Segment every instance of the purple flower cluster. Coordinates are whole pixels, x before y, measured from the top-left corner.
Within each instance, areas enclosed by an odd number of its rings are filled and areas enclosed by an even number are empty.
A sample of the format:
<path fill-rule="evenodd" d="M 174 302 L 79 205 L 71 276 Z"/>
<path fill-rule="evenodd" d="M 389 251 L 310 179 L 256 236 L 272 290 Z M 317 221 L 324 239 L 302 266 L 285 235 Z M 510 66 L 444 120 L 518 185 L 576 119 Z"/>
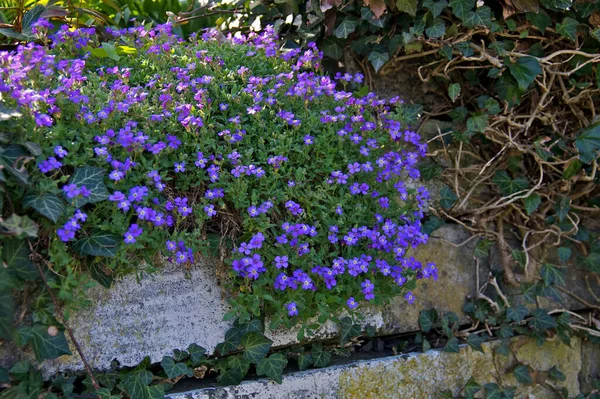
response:
<path fill-rule="evenodd" d="M 67 242 L 75 238 L 75 234 L 81 227 L 80 222 L 85 222 L 87 219 L 87 214 L 78 209 L 75 213 L 73 217 L 68 220 L 62 227 L 57 230 L 57 234 L 61 241 Z"/>

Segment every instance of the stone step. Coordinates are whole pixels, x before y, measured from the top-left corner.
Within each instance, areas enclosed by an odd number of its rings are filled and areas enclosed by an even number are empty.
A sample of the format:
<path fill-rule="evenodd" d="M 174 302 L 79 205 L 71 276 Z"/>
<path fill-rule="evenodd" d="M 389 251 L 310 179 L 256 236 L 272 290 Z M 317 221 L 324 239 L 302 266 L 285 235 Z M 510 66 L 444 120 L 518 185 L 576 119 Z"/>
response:
<path fill-rule="evenodd" d="M 506 357 L 493 354 L 493 348 L 499 342 L 491 342 L 483 345 L 484 353 L 478 352 L 467 346 L 461 346 L 459 353 L 449 353 L 437 350 L 360 361 L 300 372 L 295 372 L 284 375 L 282 385 L 266 379 L 246 381 L 236 386 L 212 387 L 167 394 L 167 399 L 228 399 L 249 398 L 272 399 L 409 399 L 436 398 L 444 390 L 451 390 L 456 396 L 471 376 L 480 384 L 499 383 L 498 374 L 504 387 L 517 387 L 515 398 L 559 398 L 554 392 L 537 384 L 526 386 L 517 383 L 511 371 L 515 364 L 513 354 Z M 527 340 L 515 346 L 518 359 L 536 369 L 546 371 L 556 365 L 566 376 L 565 382 L 554 382 L 558 386 L 567 388 L 570 398 L 582 392 L 579 380 L 582 367 L 582 345 L 579 338 L 574 338 L 569 346 L 557 341 L 549 342 L 540 347 L 531 339 L 521 337 L 514 340 Z"/>

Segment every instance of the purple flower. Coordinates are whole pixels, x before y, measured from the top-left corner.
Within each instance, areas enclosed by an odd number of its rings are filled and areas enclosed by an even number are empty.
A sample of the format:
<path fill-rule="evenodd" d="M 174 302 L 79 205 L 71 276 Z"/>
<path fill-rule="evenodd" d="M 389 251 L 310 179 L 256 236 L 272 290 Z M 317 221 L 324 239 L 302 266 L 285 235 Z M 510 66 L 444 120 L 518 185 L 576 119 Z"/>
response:
<path fill-rule="evenodd" d="M 182 162 L 174 164 L 174 171 L 177 173 L 185 172 L 185 163 L 183 160 Z"/>
<path fill-rule="evenodd" d="M 212 217 L 216 215 L 217 213 L 214 208 L 214 205 L 210 204 L 210 205 L 204 207 L 204 210 L 206 214 L 210 217 Z"/>
<path fill-rule="evenodd" d="M 350 297 L 347 301 L 347 304 L 350 309 L 356 309 L 358 307 L 358 303 L 355 301 L 354 297 Z"/>
<path fill-rule="evenodd" d="M 83 222 L 85 222 L 87 219 L 87 214 L 78 209 L 77 209 L 74 215 L 75 218 Z"/>
<path fill-rule="evenodd" d="M 177 245 L 175 241 L 170 241 L 170 240 L 166 242 L 166 249 L 169 251 L 173 252 L 177 249 Z"/>
<path fill-rule="evenodd" d="M 52 126 L 53 122 L 52 118 L 49 115 L 45 114 L 35 113 L 34 116 L 36 125 L 41 126 Z"/>
<path fill-rule="evenodd" d="M 415 298 L 410 290 L 405 296 L 404 298 L 406 299 L 409 304 L 413 304 Z"/>
<path fill-rule="evenodd" d="M 80 187 L 80 195 L 85 198 L 89 197 L 92 193 L 90 189 L 89 191 L 85 185 L 84 185 Z"/>
<path fill-rule="evenodd" d="M 310 145 L 314 144 L 314 137 L 309 135 L 305 135 L 303 139 L 305 145 Z"/>
<path fill-rule="evenodd" d="M 188 260 L 188 256 L 187 252 L 183 251 L 178 251 L 176 254 L 175 259 L 177 263 L 182 264 L 180 263 L 184 263 Z"/>
<path fill-rule="evenodd" d="M 61 240 L 61 241 L 66 242 L 70 241 L 70 240 L 75 238 L 75 231 L 71 230 L 63 229 L 58 229 L 57 232 L 58 235 Z"/>
<path fill-rule="evenodd" d="M 288 311 L 288 315 L 290 316 L 294 316 L 299 314 L 298 313 L 297 306 L 295 302 L 291 302 L 287 304 L 286 305 Z"/>
<path fill-rule="evenodd" d="M 54 152 L 57 157 L 62 158 L 63 158 L 68 155 L 68 151 L 64 150 L 62 146 L 57 146 L 54 148 Z"/>
<path fill-rule="evenodd" d="M 75 184 L 70 184 L 63 186 L 63 190 L 67 198 L 73 198 L 79 195 L 80 191 Z"/>
<path fill-rule="evenodd" d="M 286 256 L 276 256 L 274 261 L 273 264 L 279 269 L 288 267 L 288 257 Z"/>

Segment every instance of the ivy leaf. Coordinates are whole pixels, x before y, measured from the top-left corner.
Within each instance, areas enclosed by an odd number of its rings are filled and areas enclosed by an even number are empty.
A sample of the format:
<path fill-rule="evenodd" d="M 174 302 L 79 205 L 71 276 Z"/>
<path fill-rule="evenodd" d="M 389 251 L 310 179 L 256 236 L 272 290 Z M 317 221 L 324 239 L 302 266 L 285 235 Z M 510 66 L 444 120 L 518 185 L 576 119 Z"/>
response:
<path fill-rule="evenodd" d="M 559 196 L 555 204 L 554 209 L 559 221 L 561 222 L 565 219 L 568 214 L 570 210 L 570 203 L 571 199 L 569 197 L 565 196 Z"/>
<path fill-rule="evenodd" d="M 598 252 L 592 252 L 586 257 L 581 257 L 579 258 L 580 262 L 580 264 L 586 268 L 586 269 L 591 271 L 595 273 L 599 273 L 600 275 L 600 253 Z"/>
<path fill-rule="evenodd" d="M 354 17 L 347 17 L 337 26 L 333 32 L 334 36 L 340 39 L 347 39 L 349 35 L 353 33 L 356 29 L 359 24 L 359 20 Z"/>
<path fill-rule="evenodd" d="M 148 399 L 160 399 L 164 398 L 164 385 L 159 385 L 149 386 L 153 378 L 153 374 L 144 368 L 139 367 L 125 375 L 122 379 L 123 386 L 131 398 Z"/>
<path fill-rule="evenodd" d="M 1 222 L 0 221 L 0 226 L 5 230 L 6 234 L 11 235 L 17 238 L 23 238 L 27 237 L 36 238 L 38 234 L 38 225 L 34 222 L 27 216 L 20 216 L 13 213 L 9 218 Z"/>
<path fill-rule="evenodd" d="M 446 352 L 453 353 L 458 353 L 459 351 L 459 343 L 457 337 L 453 337 L 449 339 L 444 347 L 444 351 Z"/>
<path fill-rule="evenodd" d="M 312 345 L 311 352 L 313 363 L 315 367 L 324 367 L 328 366 L 331 360 L 331 354 L 324 350 L 322 343 L 319 342 Z"/>
<path fill-rule="evenodd" d="M 449 5 L 452 10 L 453 14 L 462 20 L 466 19 L 469 12 L 472 11 L 475 5 L 475 0 L 451 0 Z"/>
<path fill-rule="evenodd" d="M 419 318 L 419 323 L 423 332 L 426 333 L 430 331 L 433 325 L 437 320 L 438 315 L 436 309 L 432 309 L 428 310 L 424 310 L 420 311 Z"/>
<path fill-rule="evenodd" d="M 18 277 L 24 280 L 35 280 L 40 278 L 39 271 L 34 263 L 29 259 L 30 255 L 30 251 L 27 240 L 12 238 L 8 238 L 3 240 L 3 248 L 2 253 L 3 259 L 9 270 L 13 271 Z"/>
<path fill-rule="evenodd" d="M 106 199 L 109 197 L 109 193 L 104 183 L 104 179 L 105 169 L 87 166 L 76 169 L 70 180 L 69 184 L 75 184 L 78 189 L 84 186 L 92 193 L 87 197 L 78 197 L 74 198 L 74 206 L 78 208 L 83 206 L 88 203 L 95 203 Z"/>
<path fill-rule="evenodd" d="M 437 1 L 431 0 L 425 0 L 423 3 L 423 7 L 429 10 L 434 18 L 437 18 L 442 12 L 448 4 L 446 0 L 441 0 Z"/>
<path fill-rule="evenodd" d="M 568 180 L 579 173 L 583 165 L 581 161 L 578 159 L 573 159 L 567 163 L 565 168 L 563 172 L 563 179 Z"/>
<path fill-rule="evenodd" d="M 501 391 L 499 387 L 496 383 L 489 383 L 484 385 L 486 395 L 486 399 L 501 399 Z"/>
<path fill-rule="evenodd" d="M 71 355 L 71 353 L 63 331 L 59 330 L 57 336 L 52 336 L 48 334 L 48 326 L 36 324 L 31 327 L 24 327 L 19 329 L 19 333 L 23 338 L 24 341 L 30 343 L 32 349 L 38 361 L 41 361 L 45 359 L 54 359 L 63 355 Z"/>
<path fill-rule="evenodd" d="M 507 317 L 511 320 L 519 324 L 523 321 L 523 320 L 529 313 L 528 309 L 523 305 L 521 304 L 516 307 L 512 307 L 507 309 Z"/>
<path fill-rule="evenodd" d="M 238 323 L 238 321 L 234 322 L 234 327 L 238 327 L 240 336 L 243 336 L 251 332 L 264 333 L 264 328 L 262 323 L 260 319 L 253 319 L 249 321 L 242 323 Z"/>
<path fill-rule="evenodd" d="M 533 193 L 527 197 L 523 200 L 524 202 L 525 208 L 527 215 L 531 215 L 539 206 L 541 203 L 541 198 L 538 193 Z"/>
<path fill-rule="evenodd" d="M 455 102 L 458 97 L 460 96 L 461 92 L 461 87 L 459 83 L 452 83 L 448 88 L 448 93 L 452 102 Z"/>
<path fill-rule="evenodd" d="M 464 389 L 465 393 L 465 396 L 470 399 L 475 397 L 473 396 L 482 389 L 482 386 L 475 381 L 473 377 L 470 377 L 466 384 Z"/>
<path fill-rule="evenodd" d="M 474 250 L 474 256 L 475 256 L 480 259 L 485 259 L 489 256 L 489 252 L 494 243 L 494 241 L 483 239 L 478 242 Z"/>
<path fill-rule="evenodd" d="M 298 355 L 298 362 L 299 370 L 301 371 L 305 370 L 313 364 L 313 360 L 312 355 L 311 353 L 305 353 L 303 352 Z"/>
<path fill-rule="evenodd" d="M 0 339 L 12 339 L 13 333 L 14 302 L 13 289 L 16 288 L 16 282 L 5 267 L 0 267 Z"/>
<path fill-rule="evenodd" d="M 523 190 L 527 189 L 529 185 L 526 179 L 522 177 L 519 177 L 515 179 L 511 179 L 507 172 L 503 170 L 497 171 L 493 179 L 493 183 L 497 184 L 502 194 L 506 196 L 516 193 Z"/>
<path fill-rule="evenodd" d="M 320 48 L 323 52 L 326 57 L 331 58 L 335 60 L 341 60 L 344 54 L 344 50 L 342 46 L 335 40 L 331 38 L 327 38 L 321 43 Z"/>
<path fill-rule="evenodd" d="M 566 263 L 571 257 L 572 253 L 572 250 L 568 247 L 559 247 L 557 250 L 558 255 L 559 259 L 562 263 Z"/>
<path fill-rule="evenodd" d="M 482 346 L 482 343 L 485 342 L 485 338 L 479 335 L 473 334 L 467 338 L 467 344 L 475 350 L 484 353 Z"/>
<path fill-rule="evenodd" d="M 239 347 L 240 343 L 241 336 L 239 328 L 234 327 L 228 330 L 225 335 L 225 341 L 217 345 L 216 349 L 220 355 L 226 355 L 231 352 L 235 350 Z"/>
<path fill-rule="evenodd" d="M 194 373 L 192 369 L 188 367 L 185 363 L 181 362 L 176 362 L 172 357 L 168 356 L 164 356 L 161 362 L 161 366 L 165 372 L 168 378 L 173 379 L 183 375 L 185 375 L 189 377 L 193 376 Z"/>
<path fill-rule="evenodd" d="M 472 132 L 483 133 L 487 127 L 488 123 L 488 115 L 483 113 L 475 114 L 467 120 L 467 127 L 468 131 Z"/>
<path fill-rule="evenodd" d="M 529 322 L 532 327 L 539 331 L 541 331 L 556 327 L 557 324 L 555 320 L 549 315 L 545 309 L 540 308 L 536 308 L 533 313 L 533 319 Z"/>
<path fill-rule="evenodd" d="M 565 270 L 560 268 L 557 266 L 550 264 L 543 264 L 540 273 L 546 287 L 552 284 L 561 285 L 565 285 Z"/>
<path fill-rule="evenodd" d="M 418 0 L 396 0 L 396 6 L 398 10 L 398 11 L 407 13 L 410 15 L 414 17 L 416 16 Z"/>
<path fill-rule="evenodd" d="M 385 64 L 389 59 L 389 55 L 387 51 L 382 51 L 378 49 L 374 49 L 376 50 L 371 51 L 368 57 L 368 59 L 371 63 L 373 66 L 375 70 L 375 72 L 378 72 Z"/>
<path fill-rule="evenodd" d="M 29 185 L 29 175 L 25 167 L 23 167 L 26 162 L 31 159 L 27 151 L 24 150 L 23 146 L 14 144 L 4 147 L 0 147 L 0 165 L 4 171 L 9 172 L 20 184 Z"/>
<path fill-rule="evenodd" d="M 107 275 L 103 269 L 97 264 L 92 264 L 89 269 L 91 277 L 99 283 L 106 288 L 110 288 L 114 279 L 111 275 Z"/>
<path fill-rule="evenodd" d="M 516 379 L 519 383 L 526 384 L 531 384 L 533 381 L 531 377 L 530 372 L 528 367 L 524 365 L 519 365 L 514 369 L 513 374 L 514 374 Z"/>
<path fill-rule="evenodd" d="M 427 28 L 426 28 L 425 32 L 429 38 L 436 39 L 441 37 L 445 35 L 446 31 L 446 27 L 444 21 L 440 18 L 436 18 L 431 25 Z"/>
<path fill-rule="evenodd" d="M 521 57 L 514 63 L 507 62 L 506 64 L 512 75 L 516 79 L 518 86 L 521 90 L 525 91 L 535 79 L 539 75 L 542 73 L 542 69 L 539 63 L 536 58 L 530 57 Z"/>
<path fill-rule="evenodd" d="M 472 29 L 480 25 L 489 26 L 491 25 L 491 10 L 488 6 L 479 7 L 474 11 L 467 12 L 465 16 L 462 20 L 465 27 Z"/>
<path fill-rule="evenodd" d="M 46 11 L 46 6 L 38 4 L 24 14 L 21 25 L 22 31 L 25 35 L 29 36 L 33 35 L 32 29 L 33 25 L 37 20 L 41 18 L 42 14 Z"/>
<path fill-rule="evenodd" d="M 340 345 L 342 345 L 350 340 L 351 338 L 359 336 L 361 333 L 361 325 L 353 324 L 351 319 L 349 317 L 345 317 L 341 320 L 340 327 Z"/>
<path fill-rule="evenodd" d="M 453 191 L 447 186 L 445 186 L 441 189 L 440 194 L 440 198 L 439 202 L 443 209 L 450 209 L 454 204 L 457 200 L 458 198 Z"/>
<path fill-rule="evenodd" d="M 597 157 L 595 153 L 600 147 L 600 121 L 582 130 L 580 134 L 575 141 L 575 144 L 579 152 L 581 161 L 588 164 Z"/>
<path fill-rule="evenodd" d="M 279 353 L 274 353 L 267 358 L 261 359 L 257 366 L 257 375 L 264 375 L 270 378 L 280 384 L 282 383 L 282 375 L 284 367 L 287 365 L 288 360 L 283 354 Z"/>
<path fill-rule="evenodd" d="M 424 181 L 429 181 L 435 178 L 441 174 L 442 169 L 437 163 L 430 161 L 420 162 L 419 168 L 420 174 Z"/>
<path fill-rule="evenodd" d="M 541 32 L 544 33 L 547 28 L 552 25 L 552 21 L 550 17 L 544 10 L 540 9 L 537 13 L 531 12 L 526 13 L 526 19 L 535 27 Z"/>
<path fill-rule="evenodd" d="M 194 343 L 194 344 L 189 345 L 187 352 L 189 353 L 190 359 L 191 362 L 193 367 L 198 367 L 205 358 L 206 349 Z"/>
<path fill-rule="evenodd" d="M 64 202 L 61 199 L 54 195 L 46 194 L 48 195 L 30 195 L 24 198 L 23 205 L 26 208 L 32 208 L 55 223 L 57 223 L 59 219 L 63 214 L 65 210 Z"/>
<path fill-rule="evenodd" d="M 243 357 L 243 355 L 237 355 L 235 356 L 230 356 L 227 358 L 227 362 L 228 368 L 235 368 L 239 369 L 243 377 L 247 374 L 251 364 L 248 360 Z"/>
<path fill-rule="evenodd" d="M 269 351 L 273 342 L 260 333 L 254 332 L 250 332 L 243 336 L 241 342 L 241 346 L 244 347 L 244 358 L 256 364 L 263 358 L 264 358 Z"/>
<path fill-rule="evenodd" d="M 553 366 L 549 371 L 549 376 L 552 380 L 557 381 L 565 381 L 566 379 L 565 375 L 555 366 Z"/>
<path fill-rule="evenodd" d="M 73 244 L 73 248 L 81 255 L 86 255 L 106 257 L 114 257 L 118 250 L 120 244 L 122 240 L 121 237 L 113 234 L 101 232 L 97 232 L 89 236 L 78 240 Z"/>
<path fill-rule="evenodd" d="M 569 17 L 565 17 L 561 23 L 556 23 L 556 32 L 565 38 L 567 38 L 574 42 L 576 40 L 578 21 L 574 19 Z"/>
<path fill-rule="evenodd" d="M 238 385 L 243 379 L 244 375 L 240 369 L 236 367 L 232 368 L 228 368 L 224 370 L 220 371 L 219 376 L 218 374 L 217 380 L 220 385 Z"/>

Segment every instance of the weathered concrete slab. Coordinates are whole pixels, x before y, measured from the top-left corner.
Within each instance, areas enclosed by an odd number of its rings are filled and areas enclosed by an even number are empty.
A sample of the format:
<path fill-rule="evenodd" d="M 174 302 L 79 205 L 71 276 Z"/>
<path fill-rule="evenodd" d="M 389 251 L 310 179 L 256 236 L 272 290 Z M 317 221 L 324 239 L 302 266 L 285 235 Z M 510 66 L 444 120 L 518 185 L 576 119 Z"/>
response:
<path fill-rule="evenodd" d="M 436 398 L 441 391 L 448 389 L 457 394 L 472 375 L 478 383 L 499 382 L 496 378 L 498 372 L 502 373 L 501 380 L 504 387 L 518 386 L 513 375 L 503 373 L 510 370 L 513 360 L 512 355 L 507 358 L 500 356 L 495 359 L 491 349 L 496 343 L 484 344 L 484 353 L 473 351 L 470 347 L 462 346 L 459 353 L 448 353 L 436 350 L 358 362 L 321 369 L 292 373 L 284 376 L 282 385 L 266 380 L 261 380 L 245 382 L 237 386 L 201 389 L 194 391 L 166 395 L 170 399 L 230 399 L 245 398 L 278 399 L 284 398 L 291 399 L 365 399 Z M 546 371 L 556 365 L 566 376 L 566 381 L 558 385 L 568 388 L 570 398 L 580 392 L 578 376 L 581 365 L 581 345 L 579 339 L 573 339 L 571 347 L 555 341 L 538 348 L 535 342 L 529 341 L 517 349 L 518 359 L 537 369 Z M 553 392 L 539 385 L 519 386 L 516 397 L 557 398 Z"/>

